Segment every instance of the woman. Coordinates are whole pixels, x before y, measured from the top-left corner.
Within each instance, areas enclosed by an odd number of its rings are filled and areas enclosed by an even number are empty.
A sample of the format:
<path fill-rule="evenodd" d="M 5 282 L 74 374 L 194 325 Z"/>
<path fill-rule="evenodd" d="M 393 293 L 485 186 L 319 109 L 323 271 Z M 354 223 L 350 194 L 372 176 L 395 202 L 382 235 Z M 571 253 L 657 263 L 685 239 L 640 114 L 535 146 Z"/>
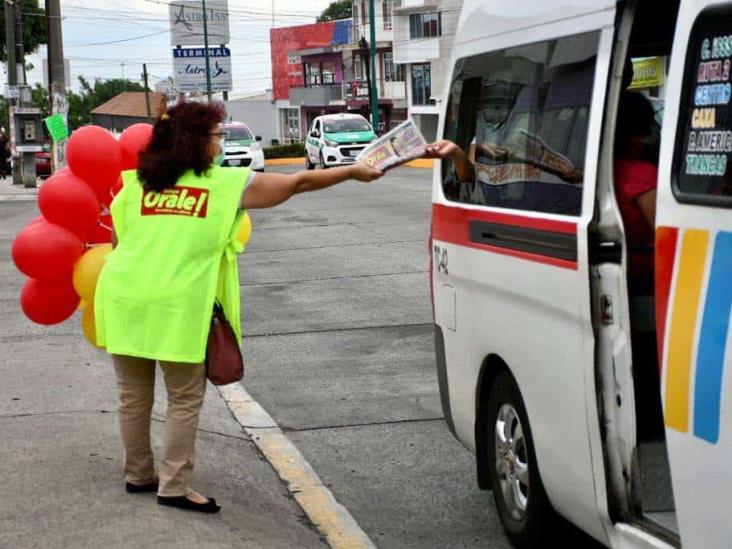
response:
<path fill-rule="evenodd" d="M 624 91 L 619 102 L 616 132 L 614 169 L 616 197 L 625 229 L 628 252 L 628 284 L 631 295 L 653 295 L 655 223 L 655 211 L 658 170 L 658 150 L 655 137 L 658 133 L 654 110 L 649 101 L 641 93 Z"/>
<path fill-rule="evenodd" d="M 123 468 L 128 492 L 157 492 L 159 504 L 213 514 L 220 509 L 213 498 L 204 497 L 190 487 L 194 461 L 195 437 L 206 386 L 205 351 L 214 300 L 221 299 L 231 325 L 239 335 L 238 276 L 232 245 L 233 225 L 243 210 L 276 206 L 298 193 L 319 190 L 352 178 L 367 183 L 383 174 L 361 163 L 325 171 L 303 171 L 292 175 L 269 173 L 254 174 L 247 168 L 222 168 L 224 135 L 218 125 L 226 119 L 224 105 L 182 102 L 167 112 L 155 124 L 150 144 L 140 155 L 139 170 L 123 172 L 124 185 L 111 206 L 115 230 L 112 251 L 98 280 L 95 301 L 97 340 L 112 355 L 119 388 L 118 411 L 124 451 Z M 156 361 L 161 364 L 169 397 L 163 453 L 158 473 L 154 467 L 149 435 Z"/>

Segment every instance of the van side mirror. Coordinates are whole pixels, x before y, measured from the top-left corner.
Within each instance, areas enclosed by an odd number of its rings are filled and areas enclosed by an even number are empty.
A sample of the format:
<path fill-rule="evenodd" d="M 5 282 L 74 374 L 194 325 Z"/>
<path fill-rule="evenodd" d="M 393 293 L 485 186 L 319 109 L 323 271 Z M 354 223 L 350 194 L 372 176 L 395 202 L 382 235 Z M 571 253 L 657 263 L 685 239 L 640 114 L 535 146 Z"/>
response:
<path fill-rule="evenodd" d="M 309 135 L 314 138 L 319 138 L 319 132 L 317 130 L 313 130 Z"/>
<path fill-rule="evenodd" d="M 258 136 L 255 136 L 255 141 L 262 141 L 262 137 L 260 135 L 256 135 Z"/>

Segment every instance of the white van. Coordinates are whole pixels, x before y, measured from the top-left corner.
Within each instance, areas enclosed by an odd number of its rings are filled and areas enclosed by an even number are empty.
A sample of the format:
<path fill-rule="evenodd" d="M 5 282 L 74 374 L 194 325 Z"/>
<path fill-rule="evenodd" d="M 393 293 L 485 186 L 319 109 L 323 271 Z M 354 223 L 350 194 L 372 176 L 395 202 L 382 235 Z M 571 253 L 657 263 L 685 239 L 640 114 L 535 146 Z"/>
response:
<path fill-rule="evenodd" d="M 732 1 L 672 0 L 661 3 L 603 0 L 465 0 L 455 38 L 438 134 L 458 144 L 471 157 L 472 177 L 461 179 L 451 160 L 437 161 L 434 177 L 431 243 L 433 308 L 440 394 L 447 424 L 458 439 L 476 456 L 479 487 L 493 490 L 500 519 L 513 544 L 520 547 L 550 546 L 557 514 L 610 547 L 658 547 L 719 548 L 732 546 L 732 347 L 729 328 L 732 299 L 732 125 L 730 69 L 732 60 Z M 663 122 L 639 134 L 645 101 Z M 635 155 L 630 172 L 623 166 L 632 144 Z M 629 190 L 638 182 L 653 186 L 636 195 Z M 643 231 L 649 236 L 648 246 L 637 246 Z M 642 89 L 644 77 L 655 85 Z"/>

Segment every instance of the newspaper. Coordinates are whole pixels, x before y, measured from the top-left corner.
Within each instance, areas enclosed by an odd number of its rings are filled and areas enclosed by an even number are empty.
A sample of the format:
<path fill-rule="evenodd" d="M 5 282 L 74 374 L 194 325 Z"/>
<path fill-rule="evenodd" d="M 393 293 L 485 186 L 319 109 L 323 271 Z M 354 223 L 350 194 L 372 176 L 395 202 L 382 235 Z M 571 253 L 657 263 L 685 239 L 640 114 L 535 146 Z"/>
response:
<path fill-rule="evenodd" d="M 384 171 L 391 169 L 411 160 L 418 158 L 424 155 L 427 144 L 419 129 L 411 120 L 407 120 L 373 142 L 361 152 L 357 158 L 358 161 L 363 161 L 371 167 Z"/>

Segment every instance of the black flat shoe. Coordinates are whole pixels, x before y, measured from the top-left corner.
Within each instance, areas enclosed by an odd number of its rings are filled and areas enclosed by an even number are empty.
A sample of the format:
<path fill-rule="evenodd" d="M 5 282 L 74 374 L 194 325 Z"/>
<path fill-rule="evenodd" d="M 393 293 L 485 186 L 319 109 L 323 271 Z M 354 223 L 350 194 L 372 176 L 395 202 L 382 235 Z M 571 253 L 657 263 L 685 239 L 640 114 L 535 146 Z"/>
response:
<path fill-rule="evenodd" d="M 220 511 L 221 507 L 216 504 L 215 499 L 209 497 L 207 502 L 202 504 L 191 501 L 185 496 L 174 496 L 170 497 L 162 496 L 157 497 L 158 504 L 177 508 L 205 513 L 216 513 Z"/>
<path fill-rule="evenodd" d="M 154 482 L 143 485 L 136 485 L 126 481 L 125 488 L 127 493 L 148 493 L 157 492 L 158 488 L 158 482 L 154 480 Z"/>

